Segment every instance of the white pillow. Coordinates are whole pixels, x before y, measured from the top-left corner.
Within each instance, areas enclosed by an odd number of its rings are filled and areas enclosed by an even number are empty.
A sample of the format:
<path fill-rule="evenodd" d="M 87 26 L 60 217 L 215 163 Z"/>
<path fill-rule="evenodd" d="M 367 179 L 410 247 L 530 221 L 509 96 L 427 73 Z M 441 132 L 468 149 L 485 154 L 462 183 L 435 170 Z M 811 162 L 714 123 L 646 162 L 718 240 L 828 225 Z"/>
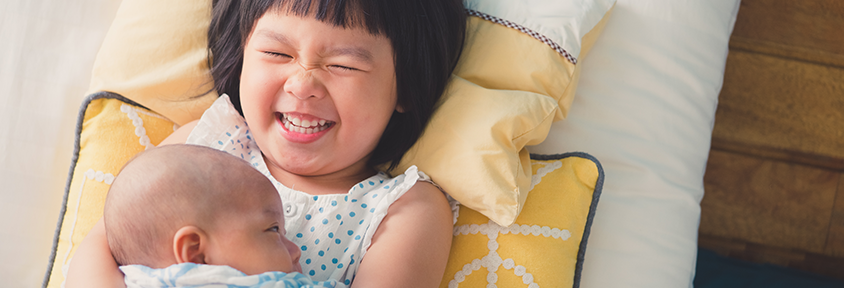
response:
<path fill-rule="evenodd" d="M 567 119 L 554 124 L 546 141 L 528 149 L 533 153 L 548 154 L 581 150 L 594 155 L 603 165 L 606 175 L 603 191 L 591 231 L 582 277 L 581 287 L 691 287 L 694 276 L 700 208 L 699 203 L 703 195 L 703 176 L 708 155 L 715 110 L 722 83 L 728 43 L 739 5 L 739 0 L 680 1 L 673 0 L 619 0 L 601 36 L 583 64 L 578 90 Z"/>

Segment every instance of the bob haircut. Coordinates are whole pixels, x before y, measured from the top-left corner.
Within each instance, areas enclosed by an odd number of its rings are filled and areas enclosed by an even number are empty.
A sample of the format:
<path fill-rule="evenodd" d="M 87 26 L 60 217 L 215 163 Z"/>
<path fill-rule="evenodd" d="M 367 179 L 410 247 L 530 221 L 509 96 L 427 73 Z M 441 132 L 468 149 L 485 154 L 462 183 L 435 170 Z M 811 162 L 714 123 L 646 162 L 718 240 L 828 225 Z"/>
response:
<path fill-rule="evenodd" d="M 371 34 L 387 36 L 392 46 L 396 73 L 397 104 L 403 108 L 403 112 L 394 112 L 380 140 L 367 163 L 371 168 L 390 162 L 389 170 L 394 169 L 404 155 L 421 135 L 442 95 L 459 58 L 464 41 L 467 17 L 461 0 L 213 0 L 212 18 L 208 33 L 209 60 L 215 89 L 221 94 L 228 94 L 236 108 L 241 114 L 239 88 L 245 42 L 258 19 L 271 9 L 290 15 L 309 17 L 343 28 L 362 28 Z"/>

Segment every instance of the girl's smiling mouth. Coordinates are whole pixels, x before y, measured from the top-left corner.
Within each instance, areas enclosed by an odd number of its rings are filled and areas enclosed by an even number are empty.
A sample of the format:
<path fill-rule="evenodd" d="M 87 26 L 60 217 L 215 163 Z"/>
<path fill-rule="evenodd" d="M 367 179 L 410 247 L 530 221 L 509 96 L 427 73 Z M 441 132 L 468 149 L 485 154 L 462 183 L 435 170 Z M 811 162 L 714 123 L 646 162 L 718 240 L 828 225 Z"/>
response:
<path fill-rule="evenodd" d="M 333 127 L 335 123 L 334 121 L 318 118 L 308 115 L 304 115 L 296 113 L 284 113 L 276 112 L 276 118 L 283 128 L 285 137 L 292 142 L 310 142 L 314 141 L 326 133 L 324 132 Z"/>

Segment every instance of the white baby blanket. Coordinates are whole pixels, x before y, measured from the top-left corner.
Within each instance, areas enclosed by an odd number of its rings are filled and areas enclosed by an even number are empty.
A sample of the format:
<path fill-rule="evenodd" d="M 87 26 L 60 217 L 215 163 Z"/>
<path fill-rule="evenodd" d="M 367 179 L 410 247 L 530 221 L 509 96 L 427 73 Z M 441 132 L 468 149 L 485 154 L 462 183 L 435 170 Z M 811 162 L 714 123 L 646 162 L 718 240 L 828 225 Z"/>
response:
<path fill-rule="evenodd" d="M 155 269 L 140 265 L 133 265 L 121 266 L 120 270 L 125 274 L 125 281 L 127 288 L 174 287 L 211 287 L 274 288 L 288 288 L 299 287 L 303 288 L 318 287 L 340 288 L 346 286 L 335 281 L 314 281 L 300 273 L 269 272 L 248 276 L 241 272 L 228 266 L 210 265 L 187 263 L 173 265 L 162 269 Z"/>

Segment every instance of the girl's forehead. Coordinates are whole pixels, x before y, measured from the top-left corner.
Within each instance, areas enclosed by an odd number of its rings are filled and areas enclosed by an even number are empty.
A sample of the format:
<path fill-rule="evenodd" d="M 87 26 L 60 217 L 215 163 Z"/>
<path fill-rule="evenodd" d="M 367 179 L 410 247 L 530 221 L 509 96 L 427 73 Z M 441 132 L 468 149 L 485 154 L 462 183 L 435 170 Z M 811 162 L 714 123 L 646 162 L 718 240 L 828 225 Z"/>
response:
<path fill-rule="evenodd" d="M 392 53 L 391 41 L 383 35 L 375 35 L 360 27 L 354 27 L 344 28 L 309 17 L 304 17 L 282 13 L 267 13 L 258 20 L 249 37 L 249 43 L 253 40 L 267 41 L 274 44 L 279 44 L 297 47 L 305 43 L 318 44 L 331 52 L 353 56 L 360 59 L 370 61 L 384 53 Z"/>
<path fill-rule="evenodd" d="M 306 29 L 328 31 L 338 33 L 354 35 L 358 37 L 377 38 L 386 38 L 383 34 L 377 33 L 373 33 L 361 25 L 338 26 L 328 21 L 320 20 L 308 15 L 297 15 L 281 11 L 269 11 L 258 18 L 252 31 L 253 33 L 261 29 L 276 31 L 285 34 L 290 34 L 296 30 L 301 29 Z"/>

